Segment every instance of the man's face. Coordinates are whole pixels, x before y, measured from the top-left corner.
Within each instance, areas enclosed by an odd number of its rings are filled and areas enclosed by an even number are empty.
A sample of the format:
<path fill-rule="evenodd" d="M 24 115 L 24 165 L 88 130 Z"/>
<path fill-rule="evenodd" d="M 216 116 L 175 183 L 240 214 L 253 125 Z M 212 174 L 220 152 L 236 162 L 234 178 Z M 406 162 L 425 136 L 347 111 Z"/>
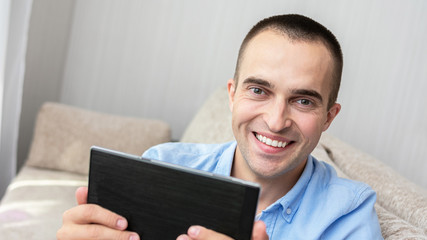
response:
<path fill-rule="evenodd" d="M 289 41 L 287 37 L 271 30 L 267 30 L 258 34 L 248 44 L 241 62 L 237 86 L 233 79 L 229 80 L 228 85 L 233 132 L 238 144 L 235 156 L 235 165 L 244 166 L 246 176 L 252 176 L 256 178 L 274 178 L 302 171 L 308 156 L 318 143 L 322 132 L 326 130 L 340 109 L 340 105 L 336 104 L 331 108 L 327 110 L 327 102 L 330 90 L 333 61 L 327 49 L 323 44 L 316 42 Z"/>

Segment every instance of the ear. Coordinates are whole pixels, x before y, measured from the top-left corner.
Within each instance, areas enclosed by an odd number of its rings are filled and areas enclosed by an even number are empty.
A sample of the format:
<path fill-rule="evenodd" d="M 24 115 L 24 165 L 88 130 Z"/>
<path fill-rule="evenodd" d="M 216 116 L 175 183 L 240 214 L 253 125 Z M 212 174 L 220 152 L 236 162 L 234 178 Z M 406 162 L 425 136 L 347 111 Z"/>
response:
<path fill-rule="evenodd" d="M 234 99 L 236 89 L 235 84 L 235 80 L 233 79 L 229 79 L 227 83 L 228 94 L 229 98 L 229 105 L 230 111 L 233 111 Z"/>
<path fill-rule="evenodd" d="M 336 116 L 337 116 L 341 109 L 341 105 L 337 103 L 335 103 L 329 110 L 327 114 L 327 118 L 325 123 L 324 124 L 323 131 L 326 131 L 329 127 L 332 122 Z"/>

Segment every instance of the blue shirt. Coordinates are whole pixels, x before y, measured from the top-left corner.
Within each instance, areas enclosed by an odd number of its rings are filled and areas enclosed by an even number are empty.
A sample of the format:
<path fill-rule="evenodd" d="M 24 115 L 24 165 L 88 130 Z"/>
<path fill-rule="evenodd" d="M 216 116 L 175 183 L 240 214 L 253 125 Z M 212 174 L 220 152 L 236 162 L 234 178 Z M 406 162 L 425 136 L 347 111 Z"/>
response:
<path fill-rule="evenodd" d="M 329 165 L 316 159 L 310 155 L 302 175 L 294 186 L 288 193 L 264 210 L 257 218 L 265 222 L 270 240 L 299 239 L 383 239 L 374 206 L 376 199 L 376 194 L 369 186 L 363 183 L 337 177 L 335 170 Z M 235 151 L 238 144 L 234 141 L 223 144 L 206 144 L 172 143 L 161 144 L 146 151 L 142 157 L 154 159 L 210 172 L 221 175 L 230 176 Z"/>

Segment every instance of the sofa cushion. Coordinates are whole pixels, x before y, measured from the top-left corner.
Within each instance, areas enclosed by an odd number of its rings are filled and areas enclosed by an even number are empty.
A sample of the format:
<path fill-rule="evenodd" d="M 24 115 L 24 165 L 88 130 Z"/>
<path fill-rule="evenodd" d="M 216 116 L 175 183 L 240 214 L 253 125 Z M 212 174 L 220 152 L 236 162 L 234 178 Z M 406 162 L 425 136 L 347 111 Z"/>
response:
<path fill-rule="evenodd" d="M 189 124 L 180 140 L 181 142 L 204 143 L 221 143 L 233 140 L 234 138 L 231 126 L 231 113 L 228 107 L 228 93 L 226 88 L 223 87 L 216 90 L 206 101 L 193 118 L 193 119 Z"/>
<path fill-rule="evenodd" d="M 377 203 L 375 206 L 379 221 L 383 238 L 386 240 L 394 240 L 409 239 L 426 240 L 427 236 L 424 233 L 423 229 L 415 226 L 406 221 L 385 209 Z"/>
<path fill-rule="evenodd" d="M 24 166 L 9 186 L 1 202 L 0 209 L 0 239 L 56 239 L 56 232 L 62 224 L 62 213 L 66 210 L 76 205 L 75 192 L 78 187 L 87 185 L 87 176 L 79 174 L 53 170 Z"/>
<path fill-rule="evenodd" d="M 320 143 L 326 150 L 337 167 L 350 178 L 356 180 L 364 182 L 370 185 L 377 193 L 377 203 L 386 210 L 399 218 L 408 225 L 412 225 L 420 229 L 427 235 L 427 193 L 424 189 L 411 182 L 380 161 L 369 155 L 347 144 L 335 137 L 327 134 L 323 134 Z M 390 226 L 388 225 L 397 222 L 394 220 L 382 226 Z M 388 215 L 382 220 L 391 220 L 390 216 Z M 380 211 L 378 213 L 381 222 Z"/>
<path fill-rule="evenodd" d="M 33 139 L 27 163 L 30 166 L 40 167 L 84 174 L 88 174 L 89 163 L 90 147 L 94 145 L 137 155 L 141 155 L 145 150 L 154 145 L 165 142 L 170 141 L 170 129 L 168 125 L 162 121 L 156 120 L 118 116 L 110 114 L 105 114 L 57 103 L 46 103 L 41 107 L 36 121 Z"/>

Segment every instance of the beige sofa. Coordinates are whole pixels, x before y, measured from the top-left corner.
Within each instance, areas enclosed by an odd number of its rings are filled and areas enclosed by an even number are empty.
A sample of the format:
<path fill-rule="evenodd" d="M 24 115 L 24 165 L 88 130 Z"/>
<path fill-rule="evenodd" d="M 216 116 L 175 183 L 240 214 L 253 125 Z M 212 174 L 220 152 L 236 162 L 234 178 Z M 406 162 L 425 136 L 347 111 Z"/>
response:
<path fill-rule="evenodd" d="M 46 103 L 40 110 L 37 120 L 32 144 L 27 162 L 10 185 L 0 204 L 0 239 L 55 239 L 57 230 L 60 226 L 63 211 L 75 205 L 74 194 L 76 188 L 87 184 L 88 163 L 90 146 L 96 145 L 139 155 L 150 146 L 170 140 L 170 129 L 166 123 L 154 120 L 131 118 L 98 113 L 55 103 Z M 426 190 L 408 181 L 383 163 L 328 134 L 324 134 L 319 144 L 312 154 L 318 158 L 334 166 L 340 176 L 365 182 L 374 188 L 378 195 L 376 209 L 378 213 L 384 239 L 427 239 L 427 194 Z M 203 142 L 216 143 L 232 140 L 231 123 L 231 116 L 228 109 L 226 89 L 222 88 L 214 92 L 189 124 L 181 140 L 185 142 Z"/>

